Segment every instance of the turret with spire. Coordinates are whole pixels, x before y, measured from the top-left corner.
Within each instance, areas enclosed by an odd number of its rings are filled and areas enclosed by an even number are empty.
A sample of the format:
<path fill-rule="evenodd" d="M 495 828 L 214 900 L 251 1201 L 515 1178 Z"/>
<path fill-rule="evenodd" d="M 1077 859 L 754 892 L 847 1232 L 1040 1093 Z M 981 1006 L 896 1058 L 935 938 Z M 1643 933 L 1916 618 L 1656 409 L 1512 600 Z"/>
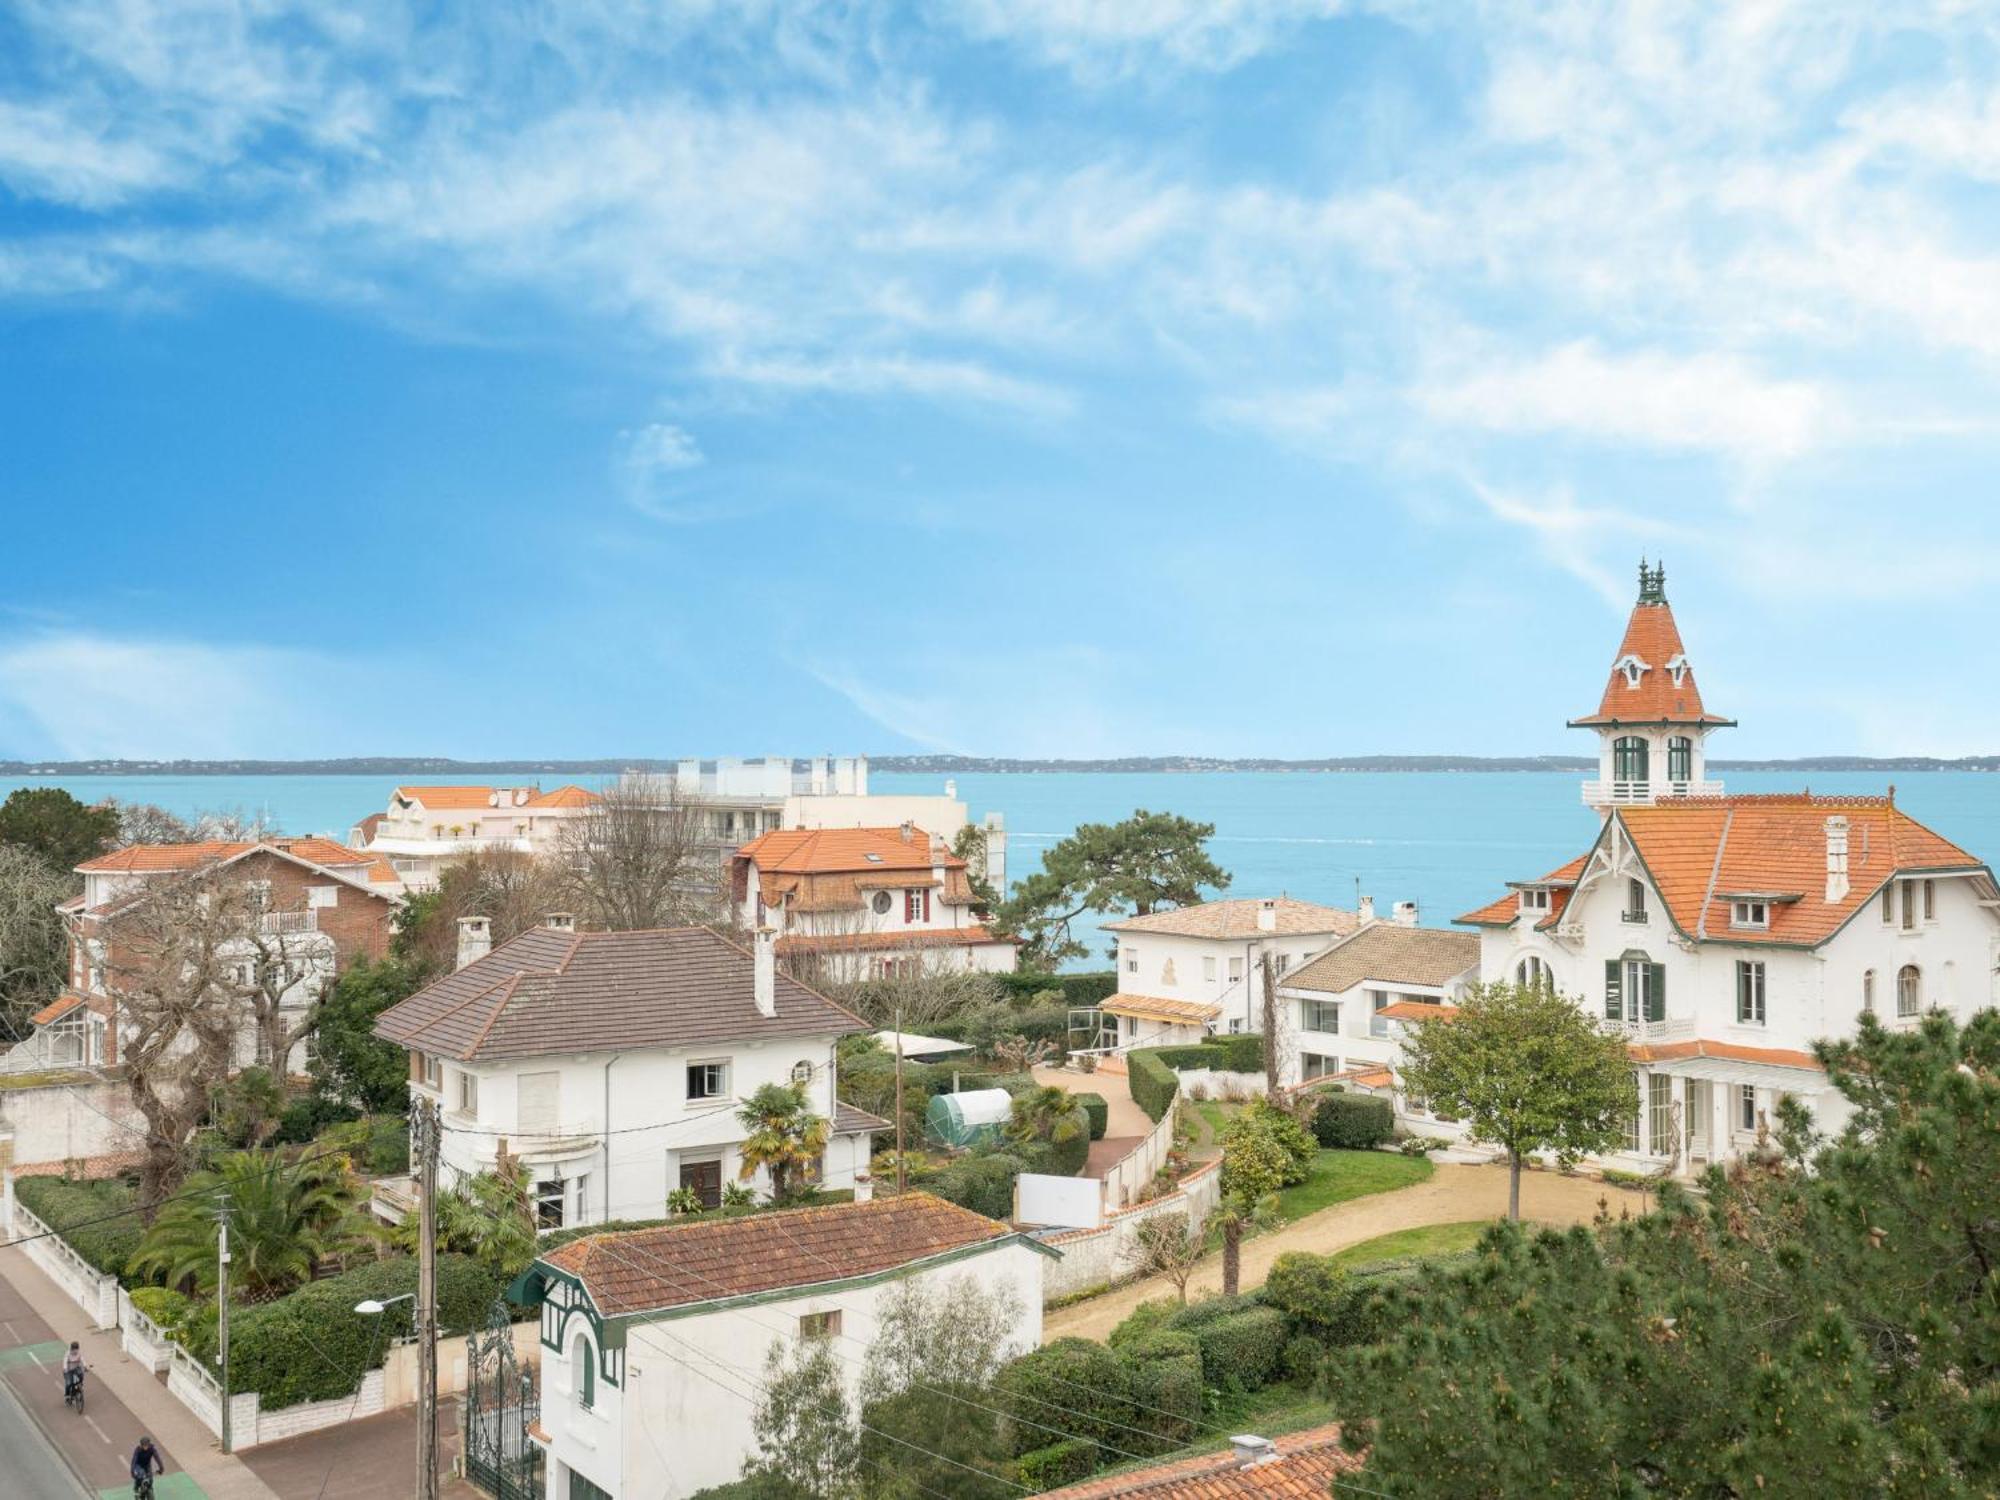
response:
<path fill-rule="evenodd" d="M 1615 804 L 1648 803 L 1671 798 L 1721 795 L 1721 783 L 1705 780 L 1705 738 L 1714 729 L 1733 726 L 1733 721 L 1706 712 L 1665 593 L 1663 563 L 1639 564 L 1639 592 L 1596 713 L 1569 721 L 1570 727 L 1594 729 L 1601 743 L 1598 779 L 1584 782 L 1584 802 L 1603 811 Z"/>

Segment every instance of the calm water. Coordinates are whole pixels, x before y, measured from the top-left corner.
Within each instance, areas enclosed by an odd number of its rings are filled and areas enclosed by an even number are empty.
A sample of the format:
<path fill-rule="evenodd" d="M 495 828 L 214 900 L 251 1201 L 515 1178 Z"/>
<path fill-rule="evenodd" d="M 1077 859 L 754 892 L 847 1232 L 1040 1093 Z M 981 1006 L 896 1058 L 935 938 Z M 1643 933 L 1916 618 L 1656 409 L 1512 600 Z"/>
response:
<path fill-rule="evenodd" d="M 1580 776 L 1568 773 L 1254 773 L 1132 774 L 1074 773 L 959 775 L 956 786 L 974 816 L 1002 811 L 1010 831 L 1009 870 L 1013 879 L 1039 867 L 1041 852 L 1083 822 L 1117 820 L 1140 808 L 1173 812 L 1217 825 L 1211 853 L 1234 877 L 1231 895 L 1279 894 L 1351 907 L 1358 889 L 1374 896 L 1381 912 L 1397 900 L 1416 900 L 1424 922 L 1440 924 L 1494 896 L 1505 880 L 1536 876 L 1581 852 L 1595 833 L 1595 817 L 1580 804 Z M 19 784 L 65 786 L 80 798 L 154 802 L 184 816 L 209 809 L 261 813 L 284 832 L 344 834 L 361 816 L 384 808 L 394 779 L 374 776 L 162 777 L 28 778 Z M 1897 801 L 1913 815 L 1989 862 L 2000 855 L 2000 774 L 1899 773 Z M 1885 778 L 1872 773 L 1738 773 L 1722 778 L 1736 791 L 1813 790 L 1880 794 Z M 937 793 L 944 778 L 874 773 L 872 790 Z"/>

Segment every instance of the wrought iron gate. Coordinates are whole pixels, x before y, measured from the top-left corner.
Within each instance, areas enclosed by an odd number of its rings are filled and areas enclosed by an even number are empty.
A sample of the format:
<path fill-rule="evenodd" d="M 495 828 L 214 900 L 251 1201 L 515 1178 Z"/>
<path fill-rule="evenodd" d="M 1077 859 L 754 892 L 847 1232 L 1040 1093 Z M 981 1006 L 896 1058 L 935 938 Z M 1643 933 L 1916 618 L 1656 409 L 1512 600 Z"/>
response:
<path fill-rule="evenodd" d="M 539 1416 L 539 1397 L 533 1373 L 518 1366 L 511 1323 L 505 1300 L 497 1300 L 484 1327 L 468 1336 L 467 1387 L 462 1405 L 463 1449 L 467 1479 L 499 1500 L 541 1500 L 543 1452 L 527 1433 Z"/>

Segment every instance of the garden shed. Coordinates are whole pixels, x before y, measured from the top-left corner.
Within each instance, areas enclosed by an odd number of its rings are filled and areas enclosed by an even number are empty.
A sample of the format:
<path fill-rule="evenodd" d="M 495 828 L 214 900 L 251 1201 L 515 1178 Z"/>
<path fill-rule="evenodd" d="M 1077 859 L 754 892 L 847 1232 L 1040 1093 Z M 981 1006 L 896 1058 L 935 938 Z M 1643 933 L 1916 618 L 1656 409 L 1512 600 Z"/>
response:
<path fill-rule="evenodd" d="M 1011 1116 L 1012 1096 L 1006 1089 L 984 1089 L 933 1096 L 926 1111 L 926 1133 L 935 1140 L 951 1147 L 962 1148 L 997 1138 Z"/>

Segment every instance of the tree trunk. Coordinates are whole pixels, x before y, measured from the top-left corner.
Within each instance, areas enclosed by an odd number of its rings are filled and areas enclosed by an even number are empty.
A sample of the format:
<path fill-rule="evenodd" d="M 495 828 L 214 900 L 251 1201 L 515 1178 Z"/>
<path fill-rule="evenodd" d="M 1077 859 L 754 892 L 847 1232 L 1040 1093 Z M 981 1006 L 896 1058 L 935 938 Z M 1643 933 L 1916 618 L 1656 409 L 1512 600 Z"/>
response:
<path fill-rule="evenodd" d="M 1522 1167 L 1522 1158 L 1518 1152 L 1510 1150 L 1509 1155 L 1510 1176 L 1508 1217 L 1510 1221 L 1518 1222 L 1520 1218 L 1520 1194 Z"/>
<path fill-rule="evenodd" d="M 1223 1221 L 1223 1294 L 1228 1297 L 1237 1295 L 1240 1282 L 1240 1260 L 1242 1233 L 1241 1221 L 1232 1215 Z"/>

